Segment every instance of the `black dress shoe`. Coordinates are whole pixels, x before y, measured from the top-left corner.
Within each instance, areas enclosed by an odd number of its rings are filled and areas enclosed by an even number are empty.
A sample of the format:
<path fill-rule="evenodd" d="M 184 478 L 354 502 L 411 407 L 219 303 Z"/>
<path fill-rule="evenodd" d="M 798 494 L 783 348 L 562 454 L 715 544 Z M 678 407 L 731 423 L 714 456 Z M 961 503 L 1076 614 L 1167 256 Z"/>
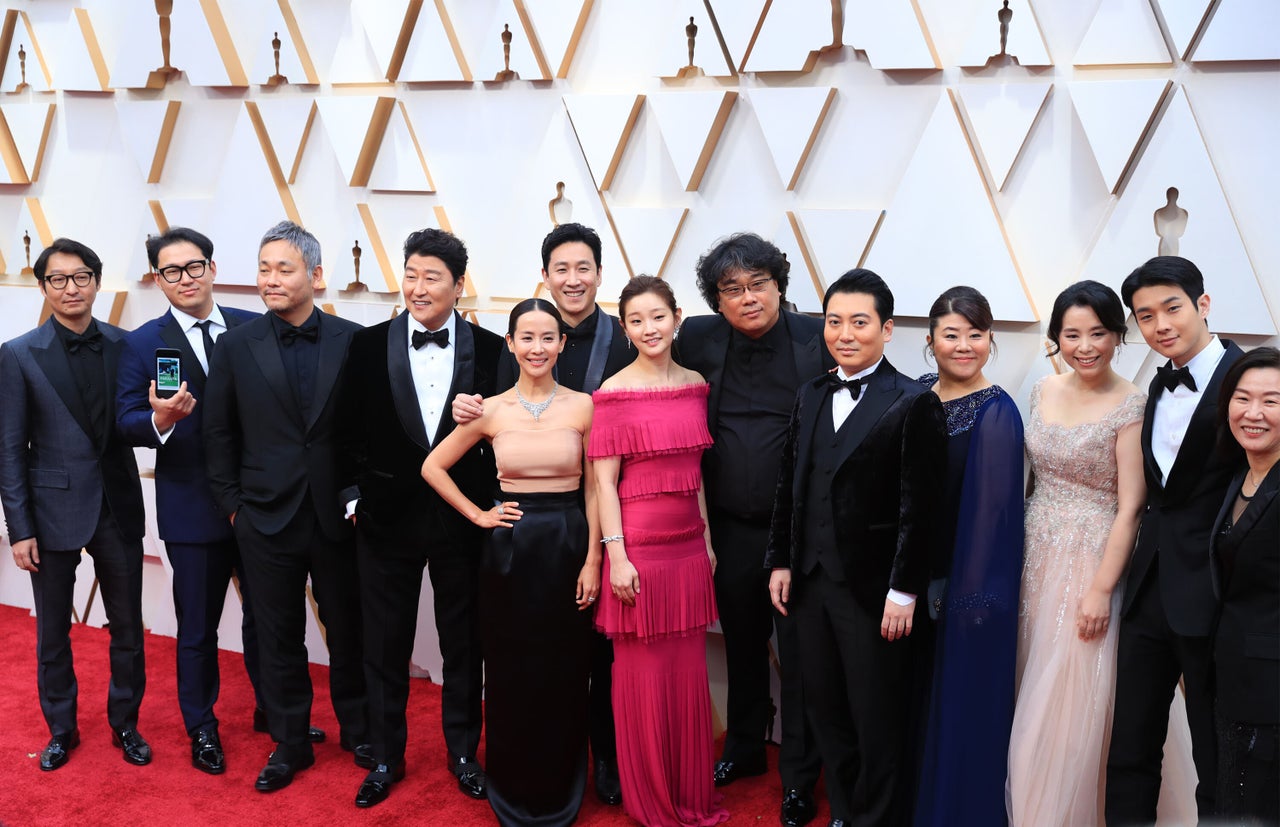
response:
<path fill-rule="evenodd" d="M 366 769 L 371 770 L 377 765 L 377 761 L 373 753 L 373 748 L 371 744 L 365 743 L 355 743 L 345 738 L 340 738 L 340 746 L 343 750 L 354 753 L 353 759 L 356 766 Z"/>
<path fill-rule="evenodd" d="M 845 819 L 837 819 L 833 818 L 828 822 L 828 827 L 845 827 L 846 823 Z"/>
<path fill-rule="evenodd" d="M 614 806 L 621 804 L 622 798 L 620 786 L 620 781 L 616 764 L 598 758 L 594 764 L 594 786 L 597 797 L 604 804 Z"/>
<path fill-rule="evenodd" d="M 309 752 L 296 757 L 292 760 L 287 760 L 278 746 L 276 750 L 269 756 L 268 762 L 259 775 L 255 782 L 255 788 L 261 792 L 269 792 L 281 789 L 289 785 L 297 773 L 314 765 L 314 754 Z"/>
<path fill-rule="evenodd" d="M 78 729 L 73 729 L 70 733 L 52 736 L 48 744 L 40 755 L 40 770 L 45 771 L 53 771 L 64 765 L 69 759 L 69 752 L 80 744 L 80 735 Z"/>
<path fill-rule="evenodd" d="M 196 734 L 191 740 L 192 760 L 192 767 L 212 775 L 222 774 L 225 770 L 225 761 L 224 754 L 217 731 L 203 731 Z"/>
<path fill-rule="evenodd" d="M 459 789 L 468 796 L 477 799 L 487 798 L 487 777 L 476 758 L 472 757 L 458 757 L 450 756 L 449 768 L 458 780 Z"/>
<path fill-rule="evenodd" d="M 253 715 L 253 731 L 267 734 L 269 730 L 265 711 L 260 708 L 255 708 Z M 313 726 L 309 728 L 308 738 L 311 743 L 323 743 L 326 739 L 326 735 L 325 731 L 319 728 Z"/>
<path fill-rule="evenodd" d="M 728 760 L 722 760 L 716 763 L 713 772 L 714 785 L 718 787 L 725 786 L 741 778 L 763 775 L 767 772 L 767 762 L 763 757 L 757 761 L 747 762 Z"/>
<path fill-rule="evenodd" d="M 813 819 L 816 814 L 816 807 L 811 795 L 805 793 L 798 789 L 786 789 L 784 793 L 781 805 L 780 818 L 781 824 L 785 827 L 802 827 Z"/>
<path fill-rule="evenodd" d="M 403 759 L 393 767 L 385 764 L 376 764 L 369 773 L 357 792 L 354 804 L 359 808 L 369 808 L 385 800 L 388 796 L 392 785 L 405 777 L 405 764 Z"/>
<path fill-rule="evenodd" d="M 136 730 L 131 728 L 124 728 L 119 730 L 113 730 L 112 739 L 113 745 L 122 749 L 123 757 L 126 762 L 136 765 L 146 765 L 150 763 L 152 756 L 151 748 L 148 744 Z"/>

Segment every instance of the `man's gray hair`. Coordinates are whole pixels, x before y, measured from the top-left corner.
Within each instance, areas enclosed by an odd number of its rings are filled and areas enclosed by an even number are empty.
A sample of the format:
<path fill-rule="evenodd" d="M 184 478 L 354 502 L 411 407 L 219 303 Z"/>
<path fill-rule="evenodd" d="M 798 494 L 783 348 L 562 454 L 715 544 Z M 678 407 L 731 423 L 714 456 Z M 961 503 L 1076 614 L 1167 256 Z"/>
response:
<path fill-rule="evenodd" d="M 299 225 L 289 220 L 284 220 L 270 228 L 263 236 L 260 242 L 259 251 L 268 244 L 277 241 L 285 241 L 292 245 L 302 256 L 305 267 L 309 275 L 317 267 L 321 265 L 321 247 L 316 237 Z"/>

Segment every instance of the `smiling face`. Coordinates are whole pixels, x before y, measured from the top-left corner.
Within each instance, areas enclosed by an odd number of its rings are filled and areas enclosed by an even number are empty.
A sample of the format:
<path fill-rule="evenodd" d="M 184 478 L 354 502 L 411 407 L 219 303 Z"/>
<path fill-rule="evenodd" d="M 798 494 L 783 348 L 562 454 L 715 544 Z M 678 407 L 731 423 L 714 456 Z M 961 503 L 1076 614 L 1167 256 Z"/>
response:
<path fill-rule="evenodd" d="M 932 334 L 926 339 L 934 351 L 939 373 L 950 381 L 963 384 L 972 381 L 982 374 L 991 352 L 991 331 L 977 329 L 961 313 L 950 313 L 939 318 Z"/>
<path fill-rule="evenodd" d="M 216 265 L 210 260 L 202 276 L 197 279 L 184 272 L 177 283 L 171 283 L 162 277 L 154 279 L 172 306 L 198 319 L 206 319 L 211 312 L 214 304 L 212 287 L 216 276 Z M 202 262 L 206 260 L 199 247 L 188 241 L 177 241 L 167 245 L 156 254 L 156 270 L 161 271 L 172 267 L 183 268 L 194 262 Z"/>
<path fill-rule="evenodd" d="M 1203 350 L 1212 338 L 1206 323 L 1210 302 L 1209 295 L 1203 294 L 1194 302 L 1180 286 L 1160 284 L 1140 288 L 1133 293 L 1132 304 L 1134 315 L 1145 341 L 1162 356 L 1171 360 L 1176 367 L 1182 367 Z"/>
<path fill-rule="evenodd" d="M 1280 456 L 1280 369 L 1265 367 L 1257 367 L 1244 371 L 1228 404 L 1227 420 L 1233 437 L 1250 455 L 1264 457 Z"/>
<path fill-rule="evenodd" d="M 517 319 L 514 332 L 507 336 L 508 349 L 514 354 L 522 374 L 536 379 L 549 374 L 553 368 L 565 342 L 556 319 L 547 312 L 532 310 L 523 314 Z"/>
<path fill-rule="evenodd" d="M 601 283 L 602 270 L 597 266 L 592 248 L 580 240 L 561 244 L 550 252 L 547 268 L 542 271 L 544 283 L 552 295 L 552 299 L 568 324 L 575 327 L 595 311 L 597 291 Z"/>
<path fill-rule="evenodd" d="M 623 323 L 626 334 L 639 354 L 653 358 L 670 349 L 680 319 L 680 312 L 671 308 L 663 298 L 654 292 L 646 292 L 632 297 L 626 303 Z"/>
<path fill-rule="evenodd" d="M 1120 341 L 1118 334 L 1106 329 L 1093 308 L 1085 306 L 1074 306 L 1067 309 L 1063 315 L 1063 324 L 1058 341 L 1061 356 L 1070 367 L 1083 377 L 1092 377 L 1108 371 L 1116 349 Z"/>
<path fill-rule="evenodd" d="M 289 242 L 284 240 L 274 240 L 261 247 L 257 283 L 260 295 L 267 308 L 289 324 L 298 325 L 309 319 L 314 307 L 314 291 L 322 286 L 322 268 L 317 265 L 311 273 L 307 272 L 301 252 Z"/>
<path fill-rule="evenodd" d="M 40 286 L 55 319 L 65 327 L 76 332 L 83 332 L 91 320 L 92 308 L 98 289 L 97 279 L 90 278 L 86 286 L 78 286 L 73 278 L 75 274 L 93 273 L 78 255 L 65 253 L 51 253 L 45 266 L 45 279 L 58 275 L 67 276 L 65 287 L 57 290 L 41 280 Z"/>
<path fill-rule="evenodd" d="M 456 281 L 443 260 L 435 256 L 413 254 L 406 260 L 402 284 L 402 291 L 406 306 L 413 318 L 429 330 L 437 330 L 445 325 L 463 291 L 464 277 L 459 277 Z"/>
<path fill-rule="evenodd" d="M 892 339 L 893 320 L 882 323 L 876 310 L 874 297 L 867 293 L 840 293 L 830 294 L 825 315 L 824 339 L 831 354 L 846 376 L 851 376 L 872 366 L 882 358 L 886 344 Z"/>

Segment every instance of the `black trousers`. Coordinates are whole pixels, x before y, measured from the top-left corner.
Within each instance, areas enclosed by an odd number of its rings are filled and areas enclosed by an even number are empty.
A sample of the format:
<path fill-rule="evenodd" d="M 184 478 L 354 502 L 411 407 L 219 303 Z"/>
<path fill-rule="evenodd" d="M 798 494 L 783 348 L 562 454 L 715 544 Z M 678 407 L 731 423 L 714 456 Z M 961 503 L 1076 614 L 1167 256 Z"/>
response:
<path fill-rule="evenodd" d="M 770 529 L 764 521 L 747 520 L 719 509 L 710 509 L 709 516 L 713 548 L 718 558 L 714 579 L 717 602 L 726 655 L 727 685 L 727 719 L 723 759 L 751 763 L 764 760 L 765 735 L 771 721 L 769 641 L 776 625 L 781 678 L 782 739 L 778 764 L 783 788 L 812 792 L 821 771 L 821 759 L 805 711 L 805 694 L 799 666 L 800 652 L 794 617 L 783 617 L 773 609 L 768 591 L 769 572 L 762 568 Z"/>
<path fill-rule="evenodd" d="M 911 824 L 914 764 L 911 714 L 916 711 L 912 686 L 915 641 L 910 636 L 889 643 L 881 635 L 882 610 L 870 611 L 857 601 L 846 584 L 833 581 L 820 566 L 809 575 L 793 574 L 790 609 L 798 627 L 806 706 L 823 762 L 832 819 L 843 819 L 849 824 L 876 827 Z M 926 613 L 917 606 L 917 621 Z"/>
<path fill-rule="evenodd" d="M 480 740 L 482 725 L 483 662 L 479 628 L 478 593 L 480 547 L 437 549 L 428 564 L 427 537 L 409 543 L 370 537 L 357 526 L 357 550 L 364 632 L 364 672 L 368 690 L 369 734 L 378 762 L 394 765 L 404 758 L 407 741 L 406 710 L 410 688 L 409 666 L 415 639 L 423 571 L 426 566 L 434 594 L 434 613 L 442 657 L 442 721 L 446 748 L 456 757 L 475 757 Z"/>
<path fill-rule="evenodd" d="M 323 533 L 307 496 L 295 516 L 282 532 L 271 536 L 260 534 L 243 511 L 234 528 L 248 577 L 253 584 L 251 603 L 257 623 L 262 689 L 271 737 L 283 746 L 288 761 L 312 752 L 308 736 L 313 696 L 305 639 L 308 604 L 305 591 L 309 574 L 330 656 L 330 694 L 344 744 L 353 745 L 367 742 L 366 694 L 361 651 L 361 619 L 357 568 L 351 542 L 331 540 Z"/>
<path fill-rule="evenodd" d="M 232 574 L 239 576 L 242 611 L 241 635 L 245 667 L 254 691 L 257 706 L 265 709 L 261 690 L 257 633 L 251 602 L 251 585 L 243 570 L 239 549 L 233 539 L 211 543 L 164 543 L 172 570 L 172 589 L 177 621 L 177 681 L 179 706 L 187 733 L 191 738 L 201 731 L 216 731 L 218 722 L 214 709 L 220 690 L 220 673 L 218 663 L 218 630 Z"/>
<path fill-rule="evenodd" d="M 141 541 L 125 539 L 104 499 L 95 531 L 85 549 L 93 560 L 100 593 L 108 620 L 110 673 L 107 707 L 107 719 L 112 729 L 135 728 L 146 683 L 141 598 L 143 551 Z M 38 571 L 31 573 L 37 625 L 37 683 L 42 711 L 52 735 L 66 735 L 76 728 L 78 687 L 73 667 L 70 633 L 76 569 L 81 559 L 81 550 L 59 550 L 40 547 Z"/>
<path fill-rule="evenodd" d="M 1197 808 L 1201 820 L 1214 816 L 1217 767 L 1211 644 L 1210 637 L 1184 637 L 1170 630 L 1159 589 L 1157 573 L 1153 567 L 1126 617 L 1120 621 L 1115 705 L 1106 774 L 1106 822 L 1116 826 L 1154 823 L 1159 797 L 1163 754 L 1173 693 L 1181 677 L 1183 682 L 1192 741 L 1193 757 L 1199 779 L 1196 791 Z"/>

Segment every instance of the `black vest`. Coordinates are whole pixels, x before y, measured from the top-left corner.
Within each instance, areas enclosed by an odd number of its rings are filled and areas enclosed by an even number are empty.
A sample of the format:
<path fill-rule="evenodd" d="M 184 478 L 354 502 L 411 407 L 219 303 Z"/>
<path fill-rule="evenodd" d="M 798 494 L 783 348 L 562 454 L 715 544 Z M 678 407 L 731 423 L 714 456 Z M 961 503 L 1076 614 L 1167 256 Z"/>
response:
<path fill-rule="evenodd" d="M 843 453 L 840 449 L 849 431 L 848 426 L 853 417 L 852 413 L 846 418 L 839 431 L 834 430 L 831 398 L 833 393 L 828 392 L 819 410 L 809 461 L 809 475 L 804 506 L 804 521 L 799 566 L 801 572 L 809 576 L 819 564 L 833 581 L 842 582 L 846 579 L 843 564 L 837 548 L 832 500 L 832 483 L 838 467 L 837 460 Z"/>

